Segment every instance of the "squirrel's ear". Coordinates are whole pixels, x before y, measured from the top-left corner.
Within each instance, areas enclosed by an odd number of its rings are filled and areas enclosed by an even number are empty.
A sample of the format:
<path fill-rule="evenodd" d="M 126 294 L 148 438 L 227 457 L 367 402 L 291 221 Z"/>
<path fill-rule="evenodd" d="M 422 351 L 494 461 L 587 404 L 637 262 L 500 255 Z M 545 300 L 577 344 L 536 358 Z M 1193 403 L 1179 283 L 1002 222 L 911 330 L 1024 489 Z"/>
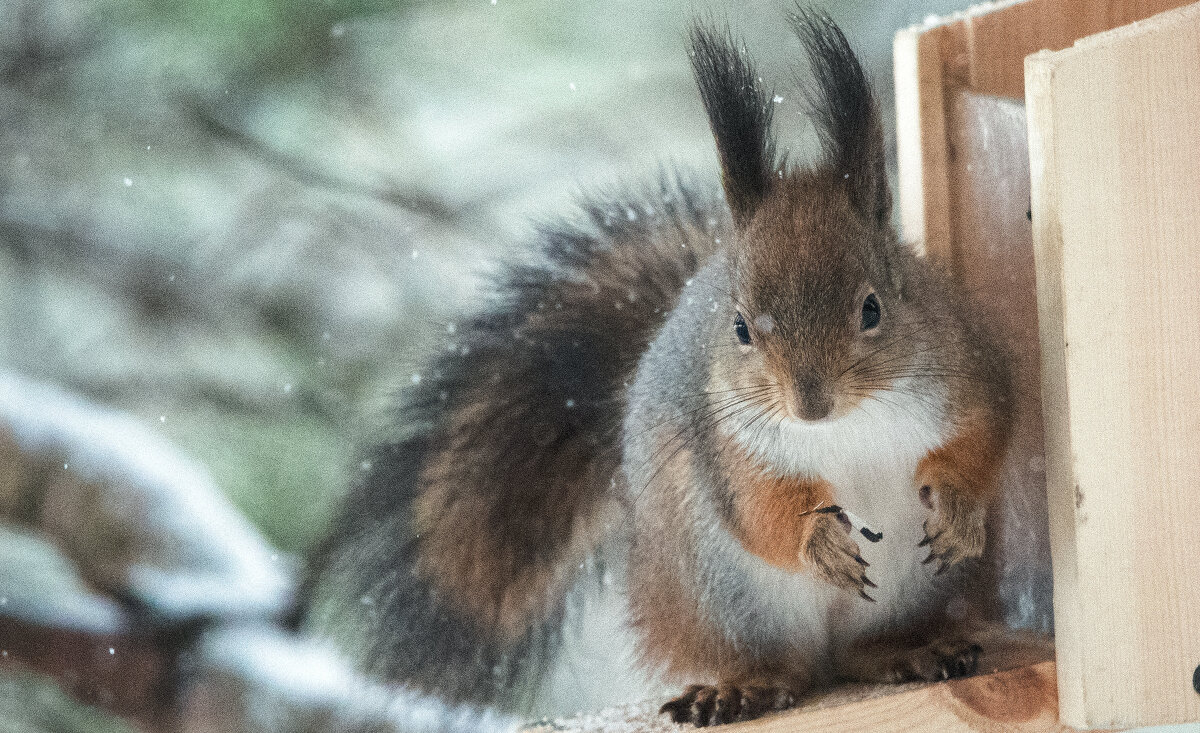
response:
<path fill-rule="evenodd" d="M 695 77 L 717 146 L 724 189 L 736 226 L 743 227 L 767 194 L 772 184 L 775 162 L 775 148 L 771 130 L 773 107 L 750 60 L 736 48 L 731 33 L 697 22 L 691 28 L 691 61 Z"/>
<path fill-rule="evenodd" d="M 790 23 L 806 49 L 814 85 L 807 90 L 808 103 L 821 141 L 826 164 L 846 179 L 851 203 L 860 214 L 876 226 L 887 227 L 891 214 L 891 194 L 886 173 L 886 158 L 882 125 L 878 105 L 861 64 L 838 26 L 825 12 L 798 6 L 789 16 Z"/>

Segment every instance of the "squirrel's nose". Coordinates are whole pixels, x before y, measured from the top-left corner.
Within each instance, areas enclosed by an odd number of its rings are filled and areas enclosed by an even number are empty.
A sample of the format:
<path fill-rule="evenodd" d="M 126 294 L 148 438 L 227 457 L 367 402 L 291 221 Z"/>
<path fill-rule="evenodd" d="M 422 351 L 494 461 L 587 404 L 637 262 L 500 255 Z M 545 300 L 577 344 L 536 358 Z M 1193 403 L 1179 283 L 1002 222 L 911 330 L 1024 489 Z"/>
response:
<path fill-rule="evenodd" d="M 832 412 L 834 404 L 833 396 L 821 381 L 813 376 L 806 376 L 800 378 L 796 381 L 792 403 L 793 416 L 806 421 L 818 421 L 824 419 Z"/>

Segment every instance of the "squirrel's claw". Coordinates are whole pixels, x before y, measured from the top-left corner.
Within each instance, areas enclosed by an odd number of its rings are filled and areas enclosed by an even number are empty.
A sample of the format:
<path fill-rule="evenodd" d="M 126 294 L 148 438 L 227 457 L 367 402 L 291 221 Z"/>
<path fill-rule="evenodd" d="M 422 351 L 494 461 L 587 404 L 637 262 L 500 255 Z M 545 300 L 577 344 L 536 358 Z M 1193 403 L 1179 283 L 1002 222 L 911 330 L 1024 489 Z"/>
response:
<path fill-rule="evenodd" d="M 876 602 L 865 590 L 879 587 L 866 574 L 865 569 L 871 565 L 861 556 L 858 545 L 852 539 L 850 529 L 842 514 L 824 513 L 812 518 L 814 526 L 802 557 L 812 564 L 813 570 L 818 577 L 836 587 L 859 594 L 865 601 Z"/>
<path fill-rule="evenodd" d="M 676 725 L 690 723 L 698 727 L 723 724 L 755 719 L 769 712 L 785 709 L 794 705 L 796 695 L 786 686 L 767 683 L 752 684 L 724 683 L 716 686 L 708 685 L 691 685 L 682 694 L 663 705 L 659 710 L 660 714 L 668 714 Z"/>
<path fill-rule="evenodd" d="M 985 541 L 986 504 L 965 494 L 949 484 L 941 485 L 935 480 L 924 485 L 933 487 L 923 499 L 932 509 L 923 526 L 924 536 L 917 546 L 929 548 L 929 556 L 921 562 L 925 564 L 940 562 L 934 573 L 940 575 L 965 560 L 982 557 Z"/>

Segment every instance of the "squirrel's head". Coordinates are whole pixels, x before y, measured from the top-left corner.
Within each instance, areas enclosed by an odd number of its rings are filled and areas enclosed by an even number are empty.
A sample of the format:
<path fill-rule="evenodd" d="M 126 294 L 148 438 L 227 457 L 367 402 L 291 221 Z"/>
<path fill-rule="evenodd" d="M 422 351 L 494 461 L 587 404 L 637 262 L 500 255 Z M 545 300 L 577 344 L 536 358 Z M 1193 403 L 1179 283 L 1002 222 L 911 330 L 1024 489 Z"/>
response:
<path fill-rule="evenodd" d="M 839 28 L 825 14 L 799 8 L 788 17 L 807 50 L 813 82 L 806 96 L 822 145 L 821 158 L 808 167 L 789 167 L 777 160 L 771 126 L 776 102 L 730 34 L 698 23 L 691 32 L 693 68 L 718 149 L 724 189 L 734 223 L 735 241 L 728 246 L 732 285 L 728 336 L 740 355 L 733 384 L 749 389 L 772 384 L 781 414 L 813 422 L 847 413 L 866 397 L 888 387 L 911 367 L 912 335 L 922 317 L 903 301 L 900 276 L 895 267 L 901 246 L 890 223 L 891 199 L 885 168 L 884 138 L 877 104 L 861 66 Z"/>

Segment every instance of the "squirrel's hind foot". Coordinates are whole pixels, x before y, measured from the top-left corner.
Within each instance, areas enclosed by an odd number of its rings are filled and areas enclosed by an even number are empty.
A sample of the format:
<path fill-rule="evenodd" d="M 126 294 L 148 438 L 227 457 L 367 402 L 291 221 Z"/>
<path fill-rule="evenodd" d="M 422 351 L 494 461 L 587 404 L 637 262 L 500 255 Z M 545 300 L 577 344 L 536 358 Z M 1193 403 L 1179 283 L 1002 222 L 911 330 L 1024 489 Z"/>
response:
<path fill-rule="evenodd" d="M 668 714 L 674 723 L 691 723 L 699 727 L 751 720 L 768 713 L 787 709 L 795 704 L 796 696 L 788 687 L 769 684 L 735 684 L 726 683 L 718 685 L 691 685 L 682 694 L 666 703 L 660 709 L 660 713 Z"/>
<path fill-rule="evenodd" d="M 915 647 L 903 647 L 882 653 L 878 650 L 862 655 L 849 665 L 848 674 L 855 681 L 873 683 L 899 683 L 921 681 L 938 681 L 971 676 L 977 672 L 983 648 L 971 639 L 955 636 L 937 640 Z"/>

